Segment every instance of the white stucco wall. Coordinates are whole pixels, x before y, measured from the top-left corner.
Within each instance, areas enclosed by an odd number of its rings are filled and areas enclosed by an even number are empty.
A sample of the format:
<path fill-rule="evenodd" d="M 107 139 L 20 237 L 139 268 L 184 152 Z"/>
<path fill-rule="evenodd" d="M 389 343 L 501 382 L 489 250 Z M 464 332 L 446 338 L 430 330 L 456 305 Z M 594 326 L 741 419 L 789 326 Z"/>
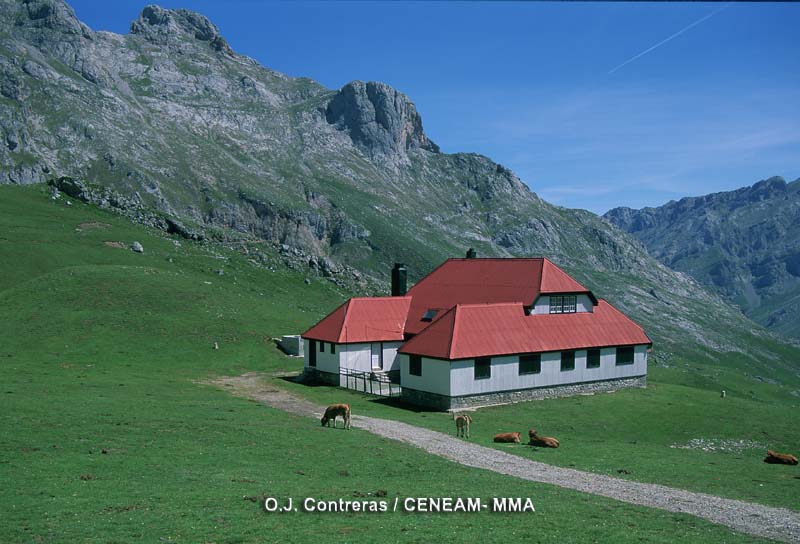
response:
<path fill-rule="evenodd" d="M 371 373 L 372 367 L 371 353 L 372 348 L 370 343 L 343 344 L 336 344 L 336 354 L 330 354 L 330 343 L 326 342 L 324 352 L 319 351 L 320 342 L 316 340 L 317 358 L 317 370 L 339 374 L 339 368 L 347 368 Z M 400 342 L 382 342 L 383 367 L 385 371 L 398 370 L 400 364 L 397 358 L 397 350 L 403 344 Z M 309 366 L 310 340 L 304 338 L 304 358 L 305 366 Z"/>
<path fill-rule="evenodd" d="M 550 295 L 541 295 L 536 301 L 531 313 L 534 314 L 548 314 L 550 307 Z M 593 312 L 593 305 L 591 300 L 587 294 L 578 294 L 576 297 L 576 312 Z"/>
<path fill-rule="evenodd" d="M 398 354 L 401 371 L 401 386 L 409 388 L 447 396 L 451 395 L 450 390 L 450 362 L 436 359 L 422 358 L 422 376 L 417 376 L 409 374 L 409 356 L 405 354 Z"/>
<path fill-rule="evenodd" d="M 383 342 L 383 369 L 388 372 L 389 371 L 400 370 L 400 362 L 397 351 L 402 344 L 402 342 Z"/>
<path fill-rule="evenodd" d="M 324 342 L 324 352 L 320 352 L 320 342 L 316 340 L 316 369 L 326 372 L 334 373 L 338 374 L 340 361 L 341 349 L 339 349 L 343 346 L 337 345 L 335 354 L 330 354 L 330 343 Z M 311 340 L 304 338 L 304 365 L 309 368 L 310 346 Z"/>
<path fill-rule="evenodd" d="M 641 345 L 634 348 L 634 365 L 616 366 L 616 348 L 601 348 L 600 368 L 594 369 L 586 369 L 586 350 L 577 350 L 575 354 L 575 370 L 561 372 L 560 367 L 560 352 L 550 352 L 541 354 L 541 372 L 536 374 L 519 375 L 519 356 L 492 357 L 490 378 L 474 380 L 474 360 L 470 359 L 451 362 L 450 382 L 450 396 L 458 396 L 556 385 L 560 385 L 645 375 L 647 371 L 647 346 Z"/>
<path fill-rule="evenodd" d="M 360 344 L 342 344 L 338 346 L 342 354 L 340 361 L 341 367 L 366 372 L 370 372 L 372 368 L 371 365 L 371 348 L 370 344 L 358 343 Z"/>

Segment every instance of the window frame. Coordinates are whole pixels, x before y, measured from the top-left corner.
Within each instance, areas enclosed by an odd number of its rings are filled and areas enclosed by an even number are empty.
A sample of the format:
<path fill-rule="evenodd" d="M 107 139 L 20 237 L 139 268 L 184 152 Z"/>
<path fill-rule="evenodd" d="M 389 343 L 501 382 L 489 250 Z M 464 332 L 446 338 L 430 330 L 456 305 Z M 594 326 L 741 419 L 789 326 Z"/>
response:
<path fill-rule="evenodd" d="M 577 295 L 573 294 L 568 294 L 566 295 L 550 295 L 549 302 L 549 314 L 556 314 L 577 313 Z"/>
<path fill-rule="evenodd" d="M 635 346 L 618 346 L 616 349 L 616 355 L 615 366 L 630 366 L 635 364 Z M 630 353 L 630 360 L 622 360 L 622 353 Z"/>
<path fill-rule="evenodd" d="M 591 349 L 587 349 L 586 362 L 586 369 L 596 369 L 600 368 L 601 364 L 601 350 L 598 348 Z M 591 365 L 590 362 L 592 358 L 590 354 L 596 354 L 596 365 Z"/>
<path fill-rule="evenodd" d="M 409 375 L 418 376 L 422 376 L 422 357 L 418 355 L 409 355 Z M 417 372 L 414 371 L 417 370 Z"/>
<path fill-rule="evenodd" d="M 560 371 L 562 372 L 575 371 L 575 350 L 565 350 L 560 352 Z M 565 354 L 571 354 L 571 368 L 565 368 Z"/>
<path fill-rule="evenodd" d="M 492 360 L 491 357 L 479 357 L 474 359 L 474 380 L 482 380 L 491 378 L 491 364 Z M 485 369 L 486 375 L 479 375 L 479 368 Z M 481 374 L 483 374 L 484 370 L 481 370 Z"/>
<path fill-rule="evenodd" d="M 525 375 L 536 375 L 541 373 L 541 353 L 530 353 L 526 354 L 519 355 L 518 368 L 518 375 L 522 376 Z M 533 363 L 535 370 L 531 370 L 523 371 L 523 363 L 529 364 Z M 523 359 L 527 359 L 524 362 Z"/>

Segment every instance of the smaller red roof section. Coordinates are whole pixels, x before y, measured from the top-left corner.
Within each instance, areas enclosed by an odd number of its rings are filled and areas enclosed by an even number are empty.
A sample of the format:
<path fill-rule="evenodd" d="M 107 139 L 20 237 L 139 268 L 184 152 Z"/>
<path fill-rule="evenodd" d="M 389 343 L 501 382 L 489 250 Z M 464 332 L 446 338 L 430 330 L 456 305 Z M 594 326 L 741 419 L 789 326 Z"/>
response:
<path fill-rule="evenodd" d="M 477 258 L 473 259 L 453 258 L 447 260 L 410 289 L 408 295 L 413 297 L 405 333 L 417 334 L 431 325 L 422 319 L 428 309 L 441 309 L 438 314 L 459 304 L 474 304 L 520 302 L 531 306 L 541 293 L 587 293 L 594 299 L 589 290 L 571 277 L 548 259 L 540 258 Z"/>
<path fill-rule="evenodd" d="M 540 293 L 567 293 L 588 292 L 589 290 L 548 259 L 543 257 L 542 261 Z"/>
<path fill-rule="evenodd" d="M 352 298 L 346 302 L 304 333 L 302 337 L 333 343 L 350 343 L 392 341 L 402 341 L 405 323 L 412 297 L 370 297 L 368 298 Z"/>
<path fill-rule="evenodd" d="M 400 348 L 399 352 L 450 360 L 480 357 L 592 348 L 597 347 L 637 345 L 652 343 L 641 327 L 606 301 L 600 300 L 594 311 L 564 314 L 525 315 L 523 303 L 477 304 L 459 304 L 419 334 L 409 340 Z"/>

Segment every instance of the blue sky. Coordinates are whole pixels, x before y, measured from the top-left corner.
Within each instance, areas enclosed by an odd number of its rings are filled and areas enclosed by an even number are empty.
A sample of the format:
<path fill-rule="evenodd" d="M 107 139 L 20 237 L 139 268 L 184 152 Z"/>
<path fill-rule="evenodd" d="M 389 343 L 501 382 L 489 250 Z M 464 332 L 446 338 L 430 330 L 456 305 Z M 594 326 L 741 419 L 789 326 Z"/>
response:
<path fill-rule="evenodd" d="M 300 2 L 165 0 L 159 5 L 192 9 L 210 17 L 234 49 L 288 75 L 310 77 L 333 89 L 355 79 L 385 81 L 410 96 L 421 113 L 426 133 L 447 152 L 479 152 L 513 169 L 538 195 L 556 204 L 602 213 L 613 207 L 659 205 L 671 199 L 738 188 L 777 174 L 791 180 L 800 177 L 800 92 L 800 4 L 731 3 L 399 2 Z M 125 33 L 146 2 L 71 0 L 78 17 L 94 29 Z"/>

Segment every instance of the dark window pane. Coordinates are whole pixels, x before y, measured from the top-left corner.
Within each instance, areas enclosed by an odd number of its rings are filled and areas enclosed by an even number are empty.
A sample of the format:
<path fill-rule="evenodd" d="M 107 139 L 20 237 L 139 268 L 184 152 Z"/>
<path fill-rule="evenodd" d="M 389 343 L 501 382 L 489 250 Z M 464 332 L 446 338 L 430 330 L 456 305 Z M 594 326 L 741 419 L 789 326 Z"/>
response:
<path fill-rule="evenodd" d="M 561 353 L 561 371 L 569 371 L 574 370 L 575 366 L 575 351 L 565 351 Z"/>
<path fill-rule="evenodd" d="M 631 345 L 627 347 L 618 347 L 616 355 L 616 365 L 630 365 L 634 364 L 634 349 Z"/>
<path fill-rule="evenodd" d="M 600 368 L 600 349 L 591 349 L 587 351 L 587 368 Z"/>
<path fill-rule="evenodd" d="M 336 352 L 336 345 L 332 343 L 330 345 L 330 352 L 331 354 L 335 354 Z"/>
<path fill-rule="evenodd" d="M 474 379 L 486 379 L 491 377 L 491 358 L 478 358 L 475 360 L 474 373 Z"/>
<path fill-rule="evenodd" d="M 537 374 L 541 372 L 541 355 L 537 353 L 538 354 L 527 354 L 519 356 L 519 375 L 528 374 Z"/>
<path fill-rule="evenodd" d="M 417 376 L 422 376 L 422 364 L 421 357 L 416 355 L 409 355 L 409 374 Z"/>

